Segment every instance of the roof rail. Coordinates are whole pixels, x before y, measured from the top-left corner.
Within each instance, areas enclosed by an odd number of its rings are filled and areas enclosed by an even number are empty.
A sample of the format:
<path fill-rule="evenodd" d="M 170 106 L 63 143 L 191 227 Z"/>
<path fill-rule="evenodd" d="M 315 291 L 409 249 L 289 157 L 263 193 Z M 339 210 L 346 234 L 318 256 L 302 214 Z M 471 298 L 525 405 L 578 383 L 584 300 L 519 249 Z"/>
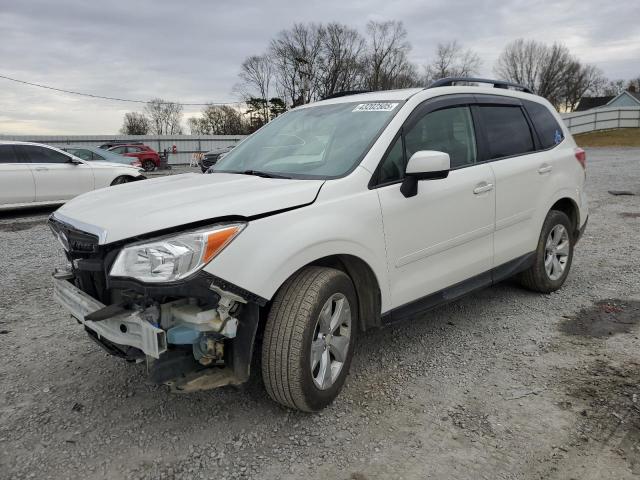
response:
<path fill-rule="evenodd" d="M 452 86 L 456 83 L 464 82 L 467 83 L 481 83 L 492 84 L 494 88 L 499 88 L 506 89 L 511 88 L 523 91 L 523 92 L 533 94 L 533 91 L 524 85 L 501 80 L 488 79 L 469 77 L 448 77 L 435 81 L 426 88 L 433 88 L 447 86 Z"/>
<path fill-rule="evenodd" d="M 369 93 L 372 91 L 370 90 L 352 90 L 350 91 L 342 91 L 334 93 L 321 98 L 323 99 L 320 100 L 326 100 L 346 96 L 365 93 Z"/>

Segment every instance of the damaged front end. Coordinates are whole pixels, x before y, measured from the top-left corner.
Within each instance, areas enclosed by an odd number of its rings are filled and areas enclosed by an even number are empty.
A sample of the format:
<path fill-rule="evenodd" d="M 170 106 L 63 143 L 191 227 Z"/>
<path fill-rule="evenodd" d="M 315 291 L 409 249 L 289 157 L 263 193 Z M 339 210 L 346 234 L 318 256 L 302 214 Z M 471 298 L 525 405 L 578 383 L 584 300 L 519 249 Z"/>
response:
<path fill-rule="evenodd" d="M 253 347 L 259 319 L 259 306 L 266 304 L 265 300 L 200 270 L 185 278 L 166 283 L 146 283 L 130 278 L 122 278 L 109 275 L 116 260 L 127 247 L 123 245 L 99 245 L 97 236 L 76 229 L 52 218 L 49 225 L 63 245 L 69 262 L 67 267 L 54 271 L 54 297 L 85 329 L 91 338 L 111 354 L 133 362 L 147 361 L 150 379 L 156 383 L 169 385 L 176 391 L 194 391 L 247 382 L 249 376 Z"/>

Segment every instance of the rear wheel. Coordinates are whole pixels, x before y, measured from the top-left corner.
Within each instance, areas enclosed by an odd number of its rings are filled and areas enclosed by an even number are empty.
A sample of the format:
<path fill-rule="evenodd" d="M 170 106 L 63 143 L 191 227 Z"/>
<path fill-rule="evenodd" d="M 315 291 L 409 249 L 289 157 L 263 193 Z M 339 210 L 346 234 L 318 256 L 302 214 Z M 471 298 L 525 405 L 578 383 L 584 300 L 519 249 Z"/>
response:
<path fill-rule="evenodd" d="M 339 270 L 321 267 L 306 267 L 288 280 L 276 295 L 266 323 L 262 351 L 262 375 L 267 392 L 274 400 L 288 407 L 310 412 L 322 409 L 333 401 L 339 393 L 347 376 L 353 353 L 357 328 L 358 309 L 354 287 L 349 277 Z"/>
<path fill-rule="evenodd" d="M 142 163 L 144 170 L 149 172 L 155 170 L 156 166 L 154 162 L 151 160 L 144 160 Z"/>
<path fill-rule="evenodd" d="M 565 213 L 557 210 L 551 210 L 545 219 L 535 254 L 534 264 L 527 270 L 520 275 L 520 282 L 526 287 L 532 290 L 543 293 L 549 293 L 560 288 L 566 280 L 571 266 L 575 241 L 571 221 Z"/>

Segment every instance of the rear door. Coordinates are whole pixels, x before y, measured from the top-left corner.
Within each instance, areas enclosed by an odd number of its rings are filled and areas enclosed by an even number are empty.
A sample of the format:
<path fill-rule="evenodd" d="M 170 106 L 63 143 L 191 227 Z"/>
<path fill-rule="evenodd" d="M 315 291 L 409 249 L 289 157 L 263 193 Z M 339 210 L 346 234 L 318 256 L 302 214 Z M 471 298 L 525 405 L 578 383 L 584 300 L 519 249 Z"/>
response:
<path fill-rule="evenodd" d="M 535 250 L 540 232 L 536 220 L 536 212 L 539 202 L 543 195 L 544 184 L 548 181 L 552 166 L 548 164 L 545 154 L 537 151 L 537 139 L 521 101 L 517 98 L 486 95 L 477 95 L 478 104 L 474 109 L 474 115 L 481 130 L 481 158 L 493 168 L 496 182 L 496 230 L 494 238 L 494 268 Z"/>
<path fill-rule="evenodd" d="M 90 166 L 86 164 L 75 164 L 71 162 L 71 158 L 60 152 L 40 145 L 20 145 L 15 147 L 22 156 L 29 159 L 35 180 L 36 202 L 49 201 L 65 201 L 85 192 L 93 190 L 94 186 L 93 172 Z"/>
<path fill-rule="evenodd" d="M 28 162 L 19 157 L 13 145 L 0 145 L 0 205 L 30 203 L 35 201 L 35 181 L 32 171 Z"/>
<path fill-rule="evenodd" d="M 407 121 L 378 168 L 377 189 L 383 217 L 392 302 L 395 308 L 489 271 L 492 265 L 495 204 L 493 172 L 488 164 L 478 164 L 476 140 L 470 104 L 474 99 L 462 97 L 427 102 L 416 110 Z M 417 195 L 406 199 L 400 191 L 400 183 L 404 177 L 407 159 L 418 150 L 437 150 L 449 153 L 451 161 L 451 170 L 447 178 L 434 180 L 423 180 L 419 182 Z M 490 275 L 483 279 L 478 276 L 478 282 L 490 283 Z"/>

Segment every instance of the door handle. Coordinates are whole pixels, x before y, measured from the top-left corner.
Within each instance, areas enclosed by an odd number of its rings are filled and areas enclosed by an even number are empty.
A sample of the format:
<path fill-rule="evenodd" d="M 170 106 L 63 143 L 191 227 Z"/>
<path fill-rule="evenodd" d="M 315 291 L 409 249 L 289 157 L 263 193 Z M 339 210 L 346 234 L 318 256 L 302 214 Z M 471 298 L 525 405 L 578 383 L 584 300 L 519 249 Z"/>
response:
<path fill-rule="evenodd" d="M 38 171 L 46 171 L 49 169 L 46 167 L 35 167 L 35 170 Z"/>
<path fill-rule="evenodd" d="M 552 171 L 552 166 L 550 165 L 544 164 L 538 169 L 538 173 L 541 174 L 543 174 L 548 173 Z"/>
<path fill-rule="evenodd" d="M 474 194 L 479 194 L 490 191 L 494 188 L 494 185 L 490 183 L 484 182 L 482 182 L 475 187 L 473 191 Z"/>

